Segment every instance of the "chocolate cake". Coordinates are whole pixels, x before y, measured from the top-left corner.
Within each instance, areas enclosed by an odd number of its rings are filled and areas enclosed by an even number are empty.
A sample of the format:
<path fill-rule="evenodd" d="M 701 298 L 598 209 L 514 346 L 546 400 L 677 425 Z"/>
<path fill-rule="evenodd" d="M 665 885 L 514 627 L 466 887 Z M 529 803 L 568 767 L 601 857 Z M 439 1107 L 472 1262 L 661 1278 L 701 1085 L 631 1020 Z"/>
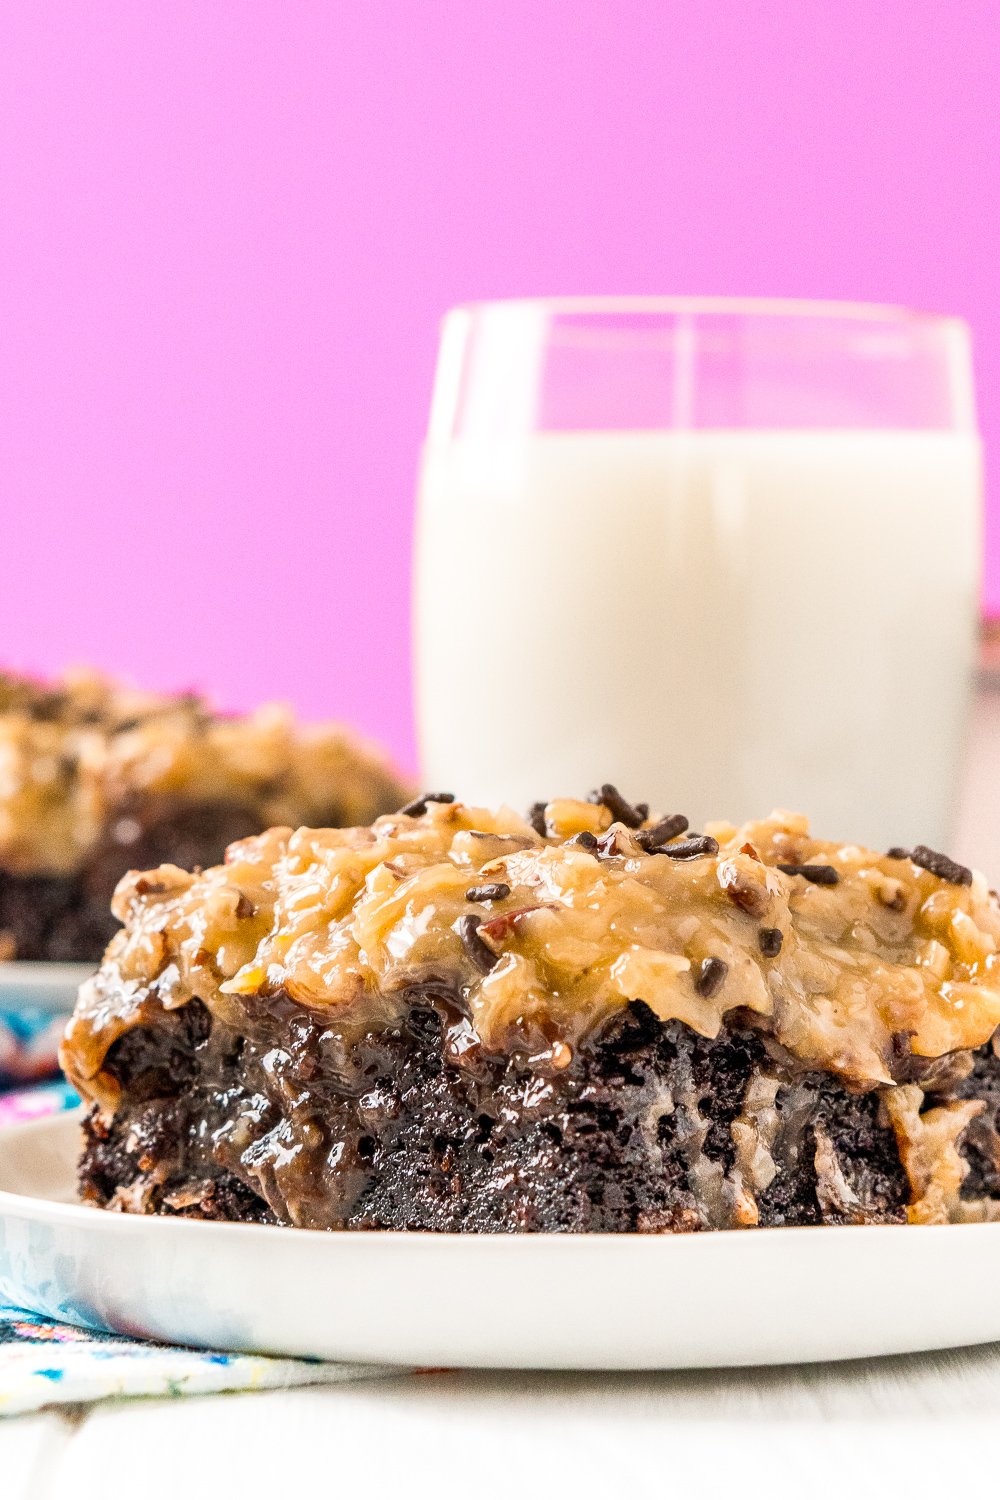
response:
<path fill-rule="evenodd" d="M 534 807 L 526 820 L 508 809 L 491 812 L 431 794 L 366 828 L 273 830 L 231 846 L 225 864 L 191 875 L 171 865 L 123 880 L 113 903 L 123 926 L 79 1001 L 61 1060 L 89 1105 L 79 1174 L 83 1200 L 116 1210 L 336 1229 L 660 1232 L 785 1225 L 956 1222 L 994 1217 L 1000 1198 L 1000 1064 L 991 1038 L 1000 1021 L 1000 906 L 982 876 L 924 847 L 880 853 L 811 838 L 805 819 L 780 812 L 757 824 L 689 830 L 683 816 L 652 817 L 606 785 L 588 801 L 558 800 Z"/>
<path fill-rule="evenodd" d="M 364 822 L 396 805 L 405 793 L 381 756 L 338 726 L 299 729 L 286 710 L 271 704 L 248 716 L 219 716 L 200 697 L 142 694 L 90 673 L 75 673 L 52 687 L 14 676 L 0 676 L 0 959 L 98 960 L 117 925 L 109 908 L 115 885 L 128 869 L 171 863 L 190 868 L 219 862 L 228 844 L 278 822 L 335 824 Z"/>

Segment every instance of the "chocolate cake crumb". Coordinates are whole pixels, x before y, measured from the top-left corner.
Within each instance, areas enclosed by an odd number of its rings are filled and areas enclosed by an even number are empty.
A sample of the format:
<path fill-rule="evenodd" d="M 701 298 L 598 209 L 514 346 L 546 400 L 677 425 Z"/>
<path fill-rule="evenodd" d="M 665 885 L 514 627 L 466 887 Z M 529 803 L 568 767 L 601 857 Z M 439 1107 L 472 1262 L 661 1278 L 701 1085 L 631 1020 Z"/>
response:
<path fill-rule="evenodd" d="M 760 951 L 764 957 L 771 958 L 777 957 L 782 949 L 783 935 L 781 929 L 770 927 L 761 927 L 758 933 L 758 943 Z"/>
<path fill-rule="evenodd" d="M 839 883 L 839 874 L 833 866 L 826 864 L 809 864 L 779 863 L 778 868 L 784 873 L 790 876 L 800 876 L 813 884 L 831 886 Z"/>
<path fill-rule="evenodd" d="M 914 864 L 943 880 L 949 883 L 961 886 L 971 885 L 973 877 L 971 869 L 955 861 L 946 855 L 919 844 L 911 851 L 910 858 Z"/>
<path fill-rule="evenodd" d="M 695 984 L 696 991 L 705 998 L 711 998 L 720 990 L 729 971 L 728 963 L 716 957 L 711 957 L 702 961 Z"/>

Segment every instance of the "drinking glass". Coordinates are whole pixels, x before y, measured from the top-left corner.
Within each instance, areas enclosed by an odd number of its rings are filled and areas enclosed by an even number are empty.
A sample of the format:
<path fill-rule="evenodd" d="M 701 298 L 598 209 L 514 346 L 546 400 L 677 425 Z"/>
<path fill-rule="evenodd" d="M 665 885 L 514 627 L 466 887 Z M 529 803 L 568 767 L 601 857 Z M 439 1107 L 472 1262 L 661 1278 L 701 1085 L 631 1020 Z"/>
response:
<path fill-rule="evenodd" d="M 809 812 L 816 833 L 875 844 L 948 844 L 975 663 L 980 558 L 981 460 L 976 430 L 968 329 L 960 320 L 877 305 L 652 298 L 497 302 L 460 307 L 445 317 L 420 482 L 415 563 L 415 698 L 424 784 L 487 804 L 583 795 L 606 780 L 661 811 L 738 821 L 781 807 Z"/>

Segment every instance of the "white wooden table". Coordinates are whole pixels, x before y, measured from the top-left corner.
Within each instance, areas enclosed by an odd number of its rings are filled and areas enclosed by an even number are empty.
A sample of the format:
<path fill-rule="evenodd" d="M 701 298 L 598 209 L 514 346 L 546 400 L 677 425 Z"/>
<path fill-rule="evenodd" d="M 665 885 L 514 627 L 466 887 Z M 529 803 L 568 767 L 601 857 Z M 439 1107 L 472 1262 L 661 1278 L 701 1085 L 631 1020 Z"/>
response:
<path fill-rule="evenodd" d="M 84 1412 L 10 1419 L 0 1430 L 0 1492 L 6 1500 L 115 1500 L 126 1495 L 148 1500 L 199 1500 L 206 1496 L 403 1497 L 435 1496 L 439 1500 L 529 1500 L 543 1496 L 590 1496 L 766 1497 L 885 1497 L 897 1484 L 918 1493 L 962 1494 L 966 1484 L 990 1494 L 1000 1396 L 1000 1349 L 836 1366 L 644 1376 L 440 1375 L 294 1392 L 105 1404 Z"/>
<path fill-rule="evenodd" d="M 885 1495 L 888 1483 L 949 1494 L 967 1485 L 990 1492 L 1000 1409 L 1000 1345 L 976 1349 L 853 1364 L 736 1371 L 591 1376 L 443 1373 L 277 1393 L 113 1403 L 0 1421 L 0 1500 L 111 1500 L 138 1495 L 143 1500 L 201 1500 L 201 1496 L 362 1497 L 435 1495 L 440 1500 L 522 1500 L 544 1494 L 614 1497 L 632 1488 L 637 1495 L 769 1497 Z M 980 696 L 954 853 L 1000 878 L 1000 687 L 989 687 Z"/>

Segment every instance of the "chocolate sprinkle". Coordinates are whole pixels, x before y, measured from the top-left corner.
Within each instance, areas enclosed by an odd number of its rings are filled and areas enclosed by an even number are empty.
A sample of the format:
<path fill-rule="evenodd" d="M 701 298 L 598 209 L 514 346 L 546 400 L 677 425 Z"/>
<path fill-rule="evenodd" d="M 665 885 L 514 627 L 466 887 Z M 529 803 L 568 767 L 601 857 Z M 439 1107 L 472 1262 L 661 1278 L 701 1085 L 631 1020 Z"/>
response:
<path fill-rule="evenodd" d="M 497 882 L 470 887 L 465 893 L 466 899 L 472 902 L 481 903 L 504 900 L 511 895 L 511 887 L 503 882 Z"/>
<path fill-rule="evenodd" d="M 567 841 L 567 847 L 580 847 L 588 851 L 592 851 L 598 849 L 598 839 L 592 832 L 585 830 L 580 832 Z"/>
<path fill-rule="evenodd" d="M 447 792 L 426 792 L 399 809 L 399 815 L 418 817 L 425 813 L 429 803 L 448 804 L 454 803 L 455 799 L 454 794 Z"/>
<path fill-rule="evenodd" d="M 655 847 L 650 851 L 677 860 L 687 860 L 707 856 L 715 856 L 719 850 L 718 842 L 712 837 L 707 835 L 694 835 L 689 838 L 673 843 L 668 843 L 661 847 Z"/>
<path fill-rule="evenodd" d="M 647 852 L 653 852 L 688 829 L 688 820 L 684 815 L 677 813 L 664 818 L 650 829 L 639 832 L 636 837 L 639 844 Z"/>
<path fill-rule="evenodd" d="M 910 858 L 910 851 L 900 846 L 894 846 L 885 853 L 887 858 L 895 860 L 905 860 Z"/>
<path fill-rule="evenodd" d="M 761 953 L 764 957 L 771 958 L 777 957 L 781 950 L 783 939 L 782 931 L 778 928 L 762 927 L 758 933 L 758 942 Z"/>
<path fill-rule="evenodd" d="M 605 783 L 597 790 L 590 792 L 588 799 L 591 803 L 602 805 L 611 813 L 614 820 L 632 829 L 639 828 L 644 820 L 645 813 L 640 806 L 632 806 L 622 795 L 616 786 L 610 783 Z"/>
<path fill-rule="evenodd" d="M 459 919 L 456 928 L 467 954 L 479 970 L 483 973 L 490 972 L 497 960 L 496 955 L 491 951 L 479 936 L 480 918 L 472 914 L 468 914 Z"/>
<path fill-rule="evenodd" d="M 706 959 L 701 963 L 695 985 L 696 992 L 706 998 L 711 998 L 720 990 L 728 973 L 728 964 L 715 956 Z"/>
<path fill-rule="evenodd" d="M 548 832 L 545 815 L 546 803 L 540 801 L 532 804 L 528 812 L 528 821 L 536 833 L 543 838 L 547 837 Z"/>
<path fill-rule="evenodd" d="M 807 864 L 779 863 L 778 868 L 784 873 L 790 876 L 801 876 L 812 884 L 832 886 L 839 883 L 840 876 L 834 867 L 826 864 Z"/>
<path fill-rule="evenodd" d="M 971 885 L 973 877 L 971 869 L 953 860 L 948 856 L 919 844 L 910 855 L 911 860 L 916 865 L 948 883 L 963 886 Z"/>

